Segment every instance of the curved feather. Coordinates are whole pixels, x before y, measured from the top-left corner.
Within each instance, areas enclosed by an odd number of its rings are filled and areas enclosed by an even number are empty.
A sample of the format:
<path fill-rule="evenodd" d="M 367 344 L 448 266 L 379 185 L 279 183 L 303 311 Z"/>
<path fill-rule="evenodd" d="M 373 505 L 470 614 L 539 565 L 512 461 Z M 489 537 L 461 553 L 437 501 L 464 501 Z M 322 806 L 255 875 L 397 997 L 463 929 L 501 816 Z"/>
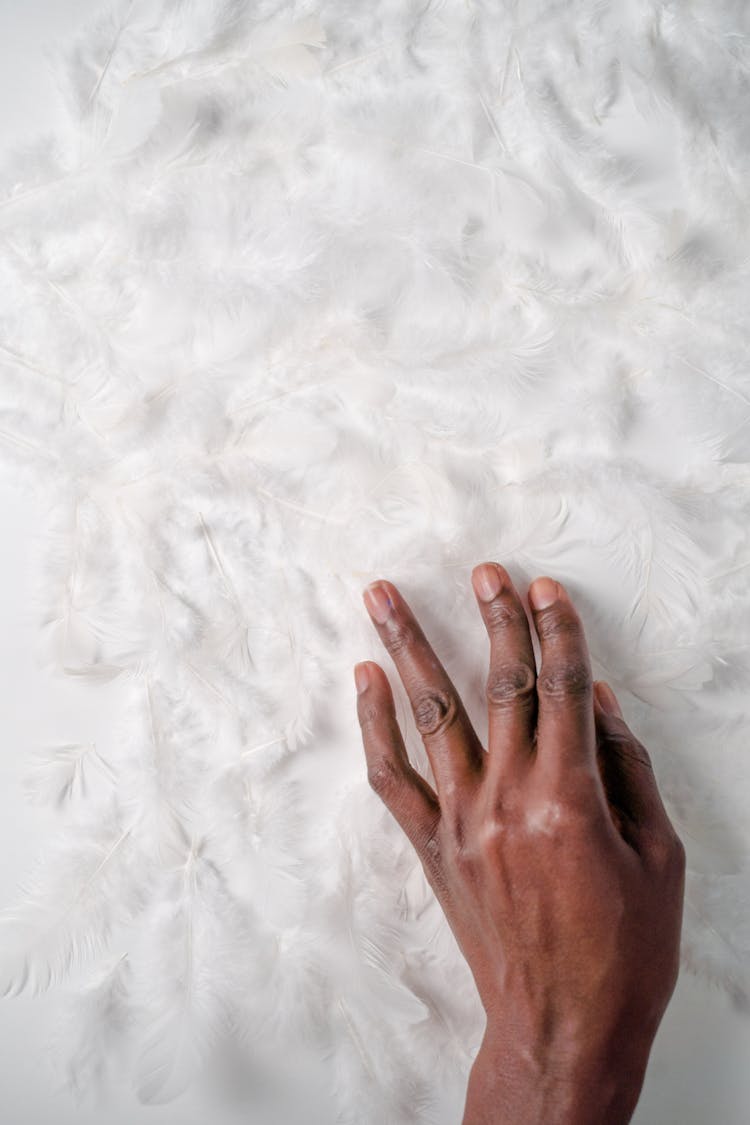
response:
<path fill-rule="evenodd" d="M 22 889 L 22 896 L 15 906 L 5 911 L 0 922 L 0 995 L 16 994 L 25 990 L 41 992 L 66 979 L 72 971 L 91 961 L 106 950 L 114 922 L 134 908 L 137 896 L 133 886 L 129 851 L 134 826 L 106 825 L 87 828 L 80 827 L 61 836 L 31 874 Z"/>
<path fill-rule="evenodd" d="M 123 1065 L 129 1029 L 132 1023 L 131 998 L 132 982 L 127 954 L 123 953 L 113 959 L 108 959 L 91 974 L 91 978 L 72 992 L 68 998 L 66 1017 L 61 1028 L 61 1047 L 65 1053 L 65 1073 L 68 1087 L 79 1097 L 103 1087 L 105 1079 L 110 1079 L 117 1068 Z"/>
<path fill-rule="evenodd" d="M 246 958 L 250 948 L 247 915 L 239 903 L 231 897 L 209 854 L 207 841 L 192 844 L 183 862 L 157 876 L 148 915 L 148 943 L 139 942 L 130 954 L 138 974 L 139 1022 L 142 1030 L 141 1048 L 136 1067 L 136 1088 L 140 1101 L 153 1104 L 171 1101 L 184 1091 L 200 1067 L 211 1061 L 211 1052 L 231 1020 L 232 1009 L 247 982 Z"/>
<path fill-rule="evenodd" d="M 48 803 L 58 807 L 75 800 L 85 801 L 90 792 L 92 784 L 114 784 L 116 776 L 112 768 L 97 750 L 96 743 L 68 743 L 42 749 L 37 752 L 33 763 L 26 774 L 24 785 L 26 796 L 33 803 L 43 804 Z M 92 781 L 92 773 L 97 775 Z"/>

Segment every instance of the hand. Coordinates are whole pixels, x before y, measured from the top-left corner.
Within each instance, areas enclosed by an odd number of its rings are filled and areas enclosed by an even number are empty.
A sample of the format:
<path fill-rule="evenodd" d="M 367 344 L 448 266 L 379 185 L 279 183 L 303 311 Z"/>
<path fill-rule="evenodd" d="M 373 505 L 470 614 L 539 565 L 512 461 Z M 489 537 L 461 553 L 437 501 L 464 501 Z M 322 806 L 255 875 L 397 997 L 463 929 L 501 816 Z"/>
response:
<path fill-rule="evenodd" d="M 357 664 L 358 708 L 370 783 L 410 839 L 473 974 L 486 1015 L 485 1035 L 469 1076 L 464 1125 L 568 1125 L 616 1125 L 630 1120 L 639 1096 L 653 1039 L 677 982 L 686 854 L 662 803 L 646 749 L 630 731 L 607 684 L 592 682 L 589 654 L 580 618 L 562 586 L 547 577 L 536 579 L 528 593 L 541 652 L 541 667 L 537 674 L 527 613 L 505 569 L 491 562 L 475 568 L 471 578 L 490 641 L 490 666 L 485 688 L 489 719 L 488 750 L 483 748 L 457 692 L 410 609 L 393 584 L 380 580 L 365 591 L 365 603 L 408 694 L 435 779 L 436 792 L 408 761 L 388 678 L 378 663 Z"/>

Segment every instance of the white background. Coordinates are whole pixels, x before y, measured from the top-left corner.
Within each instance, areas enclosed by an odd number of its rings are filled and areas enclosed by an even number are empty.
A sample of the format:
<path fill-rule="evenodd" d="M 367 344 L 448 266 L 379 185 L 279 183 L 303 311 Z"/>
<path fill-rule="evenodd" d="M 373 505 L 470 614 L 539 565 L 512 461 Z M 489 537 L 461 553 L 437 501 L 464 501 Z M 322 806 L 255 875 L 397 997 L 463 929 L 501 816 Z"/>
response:
<path fill-rule="evenodd" d="M 53 815 L 24 803 L 22 779 L 31 752 L 44 743 L 97 739 L 119 707 L 117 683 L 93 691 L 38 667 L 35 658 L 36 627 L 29 611 L 30 571 L 44 529 L 42 507 L 34 497 L 26 498 L 0 485 L 0 525 L 3 529 L 2 578 L 0 585 L 0 694 L 2 725 L 0 748 L 0 908 L 13 902 L 18 884 L 54 829 Z M 735 1014 L 725 997 L 683 972 L 653 1049 L 644 1089 L 634 1121 L 641 1125 L 746 1125 L 750 1112 L 750 1021 Z M 56 1089 L 56 1075 L 42 1050 L 55 1009 L 55 997 L 21 997 L 0 1001 L 0 1122 L 4 1125 L 95 1125 L 138 1125 L 142 1122 L 188 1125 L 206 1121 L 209 1112 L 190 1102 L 162 1109 L 140 1107 L 125 1086 L 115 1093 L 116 1105 L 77 1104 L 64 1090 Z M 54 129 L 58 111 L 46 48 L 76 30 L 100 5 L 100 0 L 0 0 L 0 149 L 40 130 Z"/>

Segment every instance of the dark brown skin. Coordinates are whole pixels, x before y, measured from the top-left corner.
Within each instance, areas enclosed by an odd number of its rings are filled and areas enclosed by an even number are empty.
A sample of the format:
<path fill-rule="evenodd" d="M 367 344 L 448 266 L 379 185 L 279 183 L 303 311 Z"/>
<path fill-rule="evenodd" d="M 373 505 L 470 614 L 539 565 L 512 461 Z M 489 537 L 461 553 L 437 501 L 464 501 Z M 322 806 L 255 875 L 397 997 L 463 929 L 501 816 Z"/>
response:
<path fill-rule="evenodd" d="M 582 622 L 562 585 L 545 576 L 532 582 L 528 597 L 541 651 L 541 666 L 537 674 L 527 611 L 506 570 L 495 562 L 475 567 L 471 579 L 490 642 L 490 664 L 486 687 L 489 722 L 488 749 L 483 748 L 456 690 L 403 597 L 392 583 L 380 579 L 365 591 L 365 604 L 408 694 L 435 778 L 436 790 L 409 764 L 386 672 L 371 660 L 357 665 L 358 707 L 369 781 L 411 841 L 472 972 L 487 1017 L 484 1038 L 469 1077 L 463 1125 L 617 1125 L 630 1121 L 639 1097 L 653 1040 L 678 979 L 686 852 L 662 804 L 647 751 L 627 726 L 613 693 L 603 681 L 594 684 Z M 370 594 L 382 590 L 381 612 Z"/>

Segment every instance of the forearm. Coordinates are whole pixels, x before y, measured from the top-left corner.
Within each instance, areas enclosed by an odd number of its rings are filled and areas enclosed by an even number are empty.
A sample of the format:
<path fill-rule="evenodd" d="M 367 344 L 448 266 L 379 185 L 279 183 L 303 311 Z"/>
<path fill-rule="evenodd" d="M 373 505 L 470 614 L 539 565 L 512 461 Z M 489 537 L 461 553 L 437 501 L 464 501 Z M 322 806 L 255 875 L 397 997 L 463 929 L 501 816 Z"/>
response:
<path fill-rule="evenodd" d="M 521 1040 L 488 1030 L 471 1070 L 462 1125 L 626 1125 L 631 1120 L 643 1085 L 649 1053 L 647 1044 L 636 1050 L 632 1042 L 621 1041 L 595 1059 L 589 1052 L 566 1058 L 551 1050 L 525 1050 Z"/>

